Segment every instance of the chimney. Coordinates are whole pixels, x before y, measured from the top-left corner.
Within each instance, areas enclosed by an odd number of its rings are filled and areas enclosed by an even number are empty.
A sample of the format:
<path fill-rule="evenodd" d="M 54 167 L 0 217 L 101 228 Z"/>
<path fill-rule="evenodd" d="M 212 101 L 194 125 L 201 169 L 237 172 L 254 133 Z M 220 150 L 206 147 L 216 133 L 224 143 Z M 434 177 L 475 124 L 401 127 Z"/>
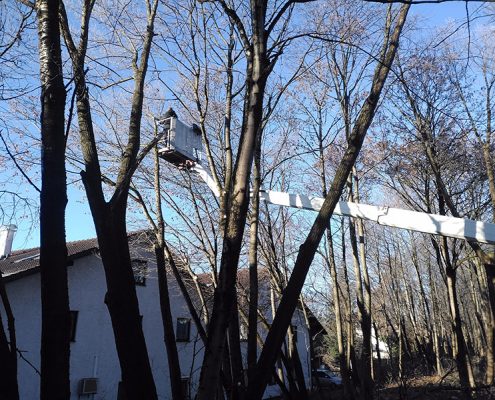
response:
<path fill-rule="evenodd" d="M 10 255 L 13 241 L 14 235 L 17 230 L 17 225 L 0 225 L 0 259 L 6 258 Z"/>

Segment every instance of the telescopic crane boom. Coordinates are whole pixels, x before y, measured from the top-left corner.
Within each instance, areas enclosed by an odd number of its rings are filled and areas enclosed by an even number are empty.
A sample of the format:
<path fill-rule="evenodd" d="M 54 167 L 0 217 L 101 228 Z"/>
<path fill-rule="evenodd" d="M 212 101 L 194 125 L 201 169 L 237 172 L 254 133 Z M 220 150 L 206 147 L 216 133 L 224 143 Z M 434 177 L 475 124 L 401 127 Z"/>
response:
<path fill-rule="evenodd" d="M 480 243 L 495 244 L 495 224 L 448 216 L 444 216 L 389 207 L 368 205 L 360 203 L 346 202 L 340 201 L 336 207 L 333 214 L 370 220 L 382 225 L 430 234 L 475 241 Z M 163 159 L 179 167 L 185 167 L 191 171 L 197 173 L 213 192 L 216 197 L 220 196 L 219 189 L 213 179 L 199 161 L 199 156 L 202 152 L 201 132 L 195 125 L 188 127 L 178 120 L 173 110 L 169 110 L 164 118 L 160 121 L 165 131 L 165 138 L 159 151 Z M 295 208 L 317 211 L 321 209 L 324 199 L 319 197 L 273 191 L 260 190 L 260 199 L 270 204 Z"/>
<path fill-rule="evenodd" d="M 495 244 L 495 224 L 467 219 L 413 211 L 383 206 L 377 206 L 358 203 L 339 201 L 333 214 L 365 219 L 376 222 L 381 225 L 425 233 L 461 239 L 472 240 L 482 243 Z M 275 205 L 310 210 L 318 212 L 321 208 L 324 198 L 284 192 L 260 190 L 260 200 Z M 214 181 L 205 169 L 197 162 L 191 169 L 201 177 L 218 198 L 219 192 Z"/>

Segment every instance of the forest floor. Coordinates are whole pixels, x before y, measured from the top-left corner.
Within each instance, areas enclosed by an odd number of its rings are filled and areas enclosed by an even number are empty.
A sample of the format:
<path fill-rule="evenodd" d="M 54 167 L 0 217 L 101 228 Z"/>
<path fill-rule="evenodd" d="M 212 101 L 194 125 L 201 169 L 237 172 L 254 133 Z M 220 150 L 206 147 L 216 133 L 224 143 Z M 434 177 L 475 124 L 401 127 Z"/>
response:
<path fill-rule="evenodd" d="M 454 377 L 439 382 L 439 377 L 425 376 L 407 380 L 402 387 L 397 384 L 392 384 L 380 389 L 376 398 L 382 400 L 408 399 L 409 400 L 421 399 L 442 400 L 460 400 L 466 398 L 465 394 L 459 389 L 459 386 Z M 481 388 L 477 390 L 472 394 L 472 398 L 486 400 L 491 399 L 495 400 L 495 387 L 489 388 Z"/>
<path fill-rule="evenodd" d="M 458 386 L 446 379 L 440 383 L 438 377 L 433 377 L 427 376 L 425 377 L 420 377 L 408 380 L 402 387 L 397 384 L 390 384 L 377 390 L 374 400 L 462 400 L 466 398 Z M 310 396 L 311 400 L 344 400 L 342 389 L 323 389 L 315 392 Z M 479 389 L 473 394 L 472 399 L 481 400 L 495 400 L 495 387 Z"/>

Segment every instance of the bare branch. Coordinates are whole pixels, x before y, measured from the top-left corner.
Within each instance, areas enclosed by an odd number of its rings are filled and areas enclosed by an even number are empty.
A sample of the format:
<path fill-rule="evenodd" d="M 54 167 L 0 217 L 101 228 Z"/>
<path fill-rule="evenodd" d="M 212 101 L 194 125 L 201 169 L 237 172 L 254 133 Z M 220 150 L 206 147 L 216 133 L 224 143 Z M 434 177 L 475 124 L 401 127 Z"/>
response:
<path fill-rule="evenodd" d="M 242 41 L 246 51 L 250 51 L 251 45 L 247 33 L 243 24 L 236 12 L 231 8 L 227 4 L 224 0 L 197 0 L 201 3 L 210 2 L 218 2 L 221 6 L 229 18 L 238 30 Z"/>
<path fill-rule="evenodd" d="M 41 193 L 41 191 L 36 185 L 29 177 L 18 163 L 15 157 L 10 150 L 0 130 L 0 138 L 4 145 L 6 151 L 11 159 L 14 163 L 17 168 L 20 172 L 26 179 L 31 186 L 39 193 Z"/>
<path fill-rule="evenodd" d="M 288 0 L 280 9 L 273 19 L 271 21 L 269 26 L 266 31 L 266 36 L 268 37 L 280 19 L 285 13 L 289 7 L 297 3 L 307 3 L 315 1 L 316 0 Z"/>

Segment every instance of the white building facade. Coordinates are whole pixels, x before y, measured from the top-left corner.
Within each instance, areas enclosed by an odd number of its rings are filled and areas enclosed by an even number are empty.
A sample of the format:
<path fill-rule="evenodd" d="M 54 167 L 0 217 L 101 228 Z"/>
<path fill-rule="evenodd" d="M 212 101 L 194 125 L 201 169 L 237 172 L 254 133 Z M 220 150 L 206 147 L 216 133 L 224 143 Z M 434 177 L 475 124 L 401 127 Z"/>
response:
<path fill-rule="evenodd" d="M 71 262 L 68 268 L 68 276 L 72 329 L 70 374 L 71 384 L 71 400 L 84 399 L 118 399 L 121 376 L 110 318 L 104 302 L 106 287 L 103 267 L 97 251 L 96 240 L 68 243 L 68 251 Z M 20 398 L 28 400 L 39 398 L 39 379 L 41 324 L 40 278 L 39 269 L 39 250 L 33 249 L 27 251 L 15 252 L 8 258 L 0 261 L 0 268 L 3 274 L 9 299 L 14 313 L 18 348 L 21 354 L 18 363 L 18 374 Z M 145 338 L 159 399 L 171 399 L 166 351 L 163 338 L 163 327 L 160 311 L 156 267 L 153 259 L 141 256 L 133 260 L 142 273 L 137 275 L 136 286 Z M 203 345 L 176 281 L 169 275 L 169 292 L 183 383 L 193 399 L 197 387 L 203 355 Z M 297 346 L 308 389 L 311 381 L 310 338 L 302 314 L 298 311 L 293 318 L 293 325 L 297 327 Z M 82 381 L 88 378 L 97 378 L 96 393 L 82 394 Z M 281 394 L 277 385 L 269 385 L 265 393 L 265 399 Z M 94 380 L 89 380 L 86 389 L 92 391 Z M 6 326 L 5 312 L 1 308 L 2 320 Z M 139 251 L 141 255 L 147 252 Z"/>

